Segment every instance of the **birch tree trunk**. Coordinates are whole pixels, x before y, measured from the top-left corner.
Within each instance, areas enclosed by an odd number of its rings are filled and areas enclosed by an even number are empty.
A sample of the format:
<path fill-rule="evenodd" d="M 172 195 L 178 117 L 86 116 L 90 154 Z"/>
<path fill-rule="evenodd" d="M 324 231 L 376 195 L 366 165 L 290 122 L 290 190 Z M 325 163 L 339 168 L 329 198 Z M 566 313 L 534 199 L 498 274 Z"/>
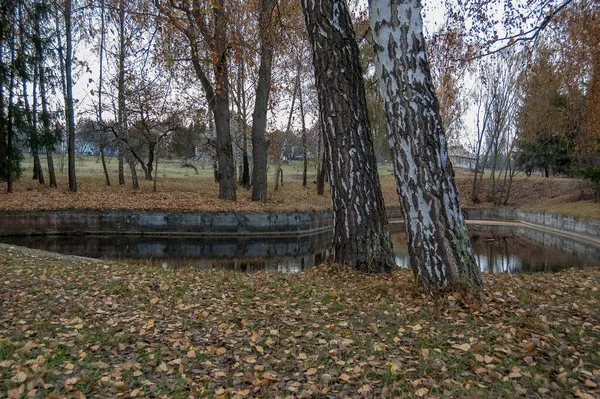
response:
<path fill-rule="evenodd" d="M 253 174 L 252 181 L 252 201 L 267 201 L 267 168 L 268 146 L 265 134 L 266 130 L 267 114 L 270 90 L 272 64 L 274 51 L 273 46 L 272 15 L 276 0 L 261 0 L 259 15 L 259 32 L 261 43 L 261 57 L 253 116 L 252 129 Z"/>
<path fill-rule="evenodd" d="M 437 286 L 476 288 L 481 285 L 481 277 L 471 245 L 462 213 L 447 151 L 447 145 L 425 50 L 420 0 L 372 0 L 370 5 L 371 25 L 375 47 L 377 75 L 385 105 L 389 138 L 400 200 L 402 206 L 407 233 L 410 263 L 420 285 L 427 290 Z"/>
<path fill-rule="evenodd" d="M 347 5 L 345 0 L 303 0 L 302 4 L 312 48 L 320 112 L 320 123 L 325 133 L 324 138 L 325 150 L 329 163 L 330 182 L 334 223 L 333 255 L 335 261 L 365 272 L 388 272 L 395 266 L 390 236 L 377 169 L 366 105 L 364 85 L 359 60 L 359 52 Z"/>
<path fill-rule="evenodd" d="M 304 105 L 303 101 L 302 82 L 300 82 L 300 72 L 301 67 L 299 59 L 298 61 L 298 72 L 297 74 L 298 84 L 299 108 L 300 112 L 300 116 L 302 131 L 302 137 L 303 159 L 303 175 L 302 182 L 303 188 L 307 186 L 308 151 L 307 135 L 305 119 Z"/>

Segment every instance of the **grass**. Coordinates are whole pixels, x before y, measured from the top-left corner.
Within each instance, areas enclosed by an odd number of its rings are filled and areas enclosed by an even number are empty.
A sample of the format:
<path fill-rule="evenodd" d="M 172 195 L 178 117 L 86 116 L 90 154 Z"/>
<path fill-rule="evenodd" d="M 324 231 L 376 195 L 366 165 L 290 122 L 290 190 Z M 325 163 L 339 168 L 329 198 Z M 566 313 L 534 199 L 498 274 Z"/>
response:
<path fill-rule="evenodd" d="M 243 274 L 221 270 L 199 272 L 186 268 L 168 271 L 146 266 L 61 257 L 42 252 L 0 245 L 0 265 L 3 275 L 0 293 L 0 398 L 17 395 L 36 397 L 148 397 L 282 397 L 286 396 L 381 397 L 597 397 L 600 392 L 600 269 L 567 270 L 558 274 L 512 275 L 484 275 L 484 289 L 479 293 L 426 296 L 416 289 L 409 271 L 401 270 L 383 276 L 366 276 L 338 265 L 325 265 L 294 275 L 262 272 Z"/>
<path fill-rule="evenodd" d="M 153 192 L 153 182 L 143 180 L 143 175 L 139 174 L 141 189 L 137 191 L 131 190 L 128 175 L 125 186 L 116 185 L 116 159 L 109 159 L 112 187 L 106 187 L 99 158 L 91 156 L 78 158 L 77 164 L 79 193 L 68 193 L 66 173 L 58 173 L 58 190 L 40 186 L 29 178 L 32 167 L 30 157 L 23 162 L 24 177 L 15 183 L 15 194 L 0 193 L 0 209 L 35 209 L 58 208 L 116 209 L 207 211 L 243 210 L 248 211 L 280 211 L 326 209 L 332 205 L 328 192 L 323 196 L 316 195 L 316 169 L 312 162 L 309 168 L 308 187 L 301 187 L 302 162 L 294 161 L 282 165 L 285 179 L 284 184 L 278 191 L 274 191 L 274 167 L 270 164 L 268 199 L 266 203 L 258 203 L 251 200 L 251 190 L 237 188 L 237 202 L 218 200 L 218 184 L 214 182 L 212 164 L 197 163 L 199 175 L 189 168 L 180 168 L 180 161 L 164 161 L 159 166 L 158 192 Z M 592 219 L 600 219 L 600 204 L 592 202 L 593 195 L 589 183 L 580 179 L 530 177 L 520 174 L 515 177 L 507 206 L 547 212 L 559 213 Z M 489 186 L 489 175 L 484 180 L 481 190 L 481 203 L 472 203 L 470 197 L 473 174 L 470 170 L 456 168 L 455 173 L 463 207 L 490 207 L 495 205 L 486 199 Z M 385 204 L 397 207 L 399 203 L 391 164 L 387 163 L 378 166 Z"/>

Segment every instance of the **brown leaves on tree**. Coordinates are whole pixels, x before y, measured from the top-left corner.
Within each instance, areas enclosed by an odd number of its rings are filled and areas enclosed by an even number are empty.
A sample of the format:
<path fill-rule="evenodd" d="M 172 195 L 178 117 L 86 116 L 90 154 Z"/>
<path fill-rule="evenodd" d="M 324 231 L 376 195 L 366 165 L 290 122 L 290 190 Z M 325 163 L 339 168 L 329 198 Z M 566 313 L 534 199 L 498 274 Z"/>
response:
<path fill-rule="evenodd" d="M 156 268 L 70 258 L 42 252 L 0 245 L 1 288 L 0 293 L 0 397 L 189 397 L 399 397 L 568 397 L 591 398 L 600 396 L 600 353 L 600 269 L 570 270 L 557 274 L 485 276 L 484 289 L 477 295 L 425 296 L 417 290 L 408 270 L 385 276 L 366 276 L 337 265 L 323 265 L 308 272 L 292 275 L 269 273 L 238 274 L 220 269 L 199 273 L 193 270 L 164 271 Z"/>

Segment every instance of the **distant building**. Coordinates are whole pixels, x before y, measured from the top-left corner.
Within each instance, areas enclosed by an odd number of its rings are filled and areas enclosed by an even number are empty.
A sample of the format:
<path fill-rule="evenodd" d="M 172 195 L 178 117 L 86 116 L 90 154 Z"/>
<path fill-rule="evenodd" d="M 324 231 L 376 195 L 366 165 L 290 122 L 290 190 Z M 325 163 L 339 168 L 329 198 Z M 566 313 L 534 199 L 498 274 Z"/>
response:
<path fill-rule="evenodd" d="M 450 160 L 454 167 L 467 168 L 471 169 L 474 168 L 476 159 L 475 155 L 469 151 L 462 145 L 455 145 L 449 147 L 448 151 Z"/>

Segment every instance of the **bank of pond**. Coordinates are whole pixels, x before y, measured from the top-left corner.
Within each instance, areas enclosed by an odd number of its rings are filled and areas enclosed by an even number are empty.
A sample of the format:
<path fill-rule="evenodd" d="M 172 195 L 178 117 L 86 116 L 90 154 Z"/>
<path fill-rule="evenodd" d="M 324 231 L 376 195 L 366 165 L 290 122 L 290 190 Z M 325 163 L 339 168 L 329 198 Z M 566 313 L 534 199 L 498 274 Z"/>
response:
<path fill-rule="evenodd" d="M 170 235 L 58 235 L 7 237 L 0 238 L 0 242 L 63 254 L 124 261 L 130 263 L 152 264 L 164 268 L 192 267 L 202 270 L 214 268 L 223 268 L 245 272 L 262 270 L 292 273 L 308 269 L 325 261 L 330 253 L 331 234 L 325 231 L 321 233 L 296 236 L 205 236 L 199 237 Z M 470 224 L 469 229 L 478 263 L 483 272 L 496 273 L 515 273 L 554 272 L 570 267 L 586 267 L 600 264 L 600 247 L 568 237 L 541 230 L 514 225 L 498 224 Z M 396 265 L 402 269 L 410 266 L 405 233 L 401 224 L 395 224 L 392 234 Z"/>

